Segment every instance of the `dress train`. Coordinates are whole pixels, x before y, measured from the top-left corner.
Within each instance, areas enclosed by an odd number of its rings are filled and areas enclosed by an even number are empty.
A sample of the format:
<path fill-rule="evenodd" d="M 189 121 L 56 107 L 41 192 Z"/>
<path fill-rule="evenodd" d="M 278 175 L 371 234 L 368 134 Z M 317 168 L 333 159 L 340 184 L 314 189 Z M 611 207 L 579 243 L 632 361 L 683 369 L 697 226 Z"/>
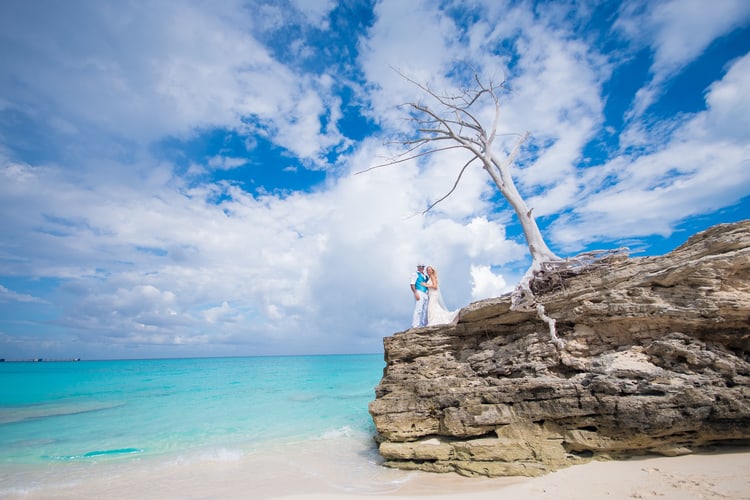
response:
<path fill-rule="evenodd" d="M 427 313 L 428 326 L 443 324 L 448 324 L 454 322 L 457 317 L 459 310 L 452 311 L 448 311 L 443 302 L 439 289 L 429 288 L 428 294 L 429 298 L 428 302 Z"/>

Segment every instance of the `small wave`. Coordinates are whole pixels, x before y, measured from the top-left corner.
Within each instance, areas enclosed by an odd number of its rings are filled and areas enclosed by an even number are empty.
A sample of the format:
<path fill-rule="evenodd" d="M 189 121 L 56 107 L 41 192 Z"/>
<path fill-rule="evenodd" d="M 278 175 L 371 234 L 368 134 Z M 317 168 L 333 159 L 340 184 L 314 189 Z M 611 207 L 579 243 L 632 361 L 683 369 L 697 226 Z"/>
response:
<path fill-rule="evenodd" d="M 337 429 L 332 429 L 324 432 L 320 437 L 321 441 L 322 440 L 336 439 L 344 437 L 353 437 L 354 432 L 350 426 L 344 426 Z"/>
<path fill-rule="evenodd" d="M 0 498 L 13 497 L 25 497 L 31 495 L 35 492 L 37 488 L 31 487 L 10 487 L 5 489 L 0 489 Z"/>
<path fill-rule="evenodd" d="M 30 420 L 61 416 L 72 415 L 108 410 L 119 407 L 124 405 L 124 403 L 74 403 L 64 404 L 57 403 L 53 404 L 46 404 L 23 407 L 0 408 L 0 425 Z"/>
<path fill-rule="evenodd" d="M 168 461 L 169 464 L 176 466 L 184 466 L 204 462 L 215 462 L 226 463 L 237 462 L 243 459 L 246 454 L 241 450 L 222 448 L 206 449 L 192 454 L 181 454 Z"/>
<path fill-rule="evenodd" d="M 199 457 L 203 460 L 222 462 L 235 462 L 241 460 L 245 455 L 245 453 L 239 450 L 228 449 L 224 448 L 219 448 L 202 453 Z"/>

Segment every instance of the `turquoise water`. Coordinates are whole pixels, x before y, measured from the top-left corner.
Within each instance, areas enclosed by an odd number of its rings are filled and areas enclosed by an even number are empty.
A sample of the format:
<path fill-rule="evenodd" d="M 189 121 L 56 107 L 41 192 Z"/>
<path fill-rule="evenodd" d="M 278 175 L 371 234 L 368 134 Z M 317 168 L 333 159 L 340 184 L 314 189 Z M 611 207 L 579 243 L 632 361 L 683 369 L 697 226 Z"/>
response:
<path fill-rule="evenodd" d="M 40 469 L 51 463 L 93 463 L 175 457 L 206 450 L 236 450 L 243 453 L 280 444 L 317 440 L 336 435 L 357 436 L 370 440 L 375 431 L 366 407 L 382 374 L 383 354 L 365 355 L 265 357 L 24 363 L 0 363 L 0 465 L 26 466 Z"/>

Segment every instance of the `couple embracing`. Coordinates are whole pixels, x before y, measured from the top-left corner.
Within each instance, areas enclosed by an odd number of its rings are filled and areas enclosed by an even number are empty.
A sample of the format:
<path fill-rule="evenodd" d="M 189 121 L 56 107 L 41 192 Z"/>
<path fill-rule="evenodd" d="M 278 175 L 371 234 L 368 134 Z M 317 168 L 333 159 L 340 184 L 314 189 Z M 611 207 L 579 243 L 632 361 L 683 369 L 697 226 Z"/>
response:
<path fill-rule="evenodd" d="M 413 274 L 410 286 L 416 300 L 412 323 L 412 327 L 417 327 L 430 326 L 440 324 L 445 324 L 453 322 L 457 315 L 457 311 L 448 311 L 444 305 L 440 293 L 437 271 L 433 268 L 429 266 L 426 267 L 422 264 L 417 264 L 417 271 Z"/>

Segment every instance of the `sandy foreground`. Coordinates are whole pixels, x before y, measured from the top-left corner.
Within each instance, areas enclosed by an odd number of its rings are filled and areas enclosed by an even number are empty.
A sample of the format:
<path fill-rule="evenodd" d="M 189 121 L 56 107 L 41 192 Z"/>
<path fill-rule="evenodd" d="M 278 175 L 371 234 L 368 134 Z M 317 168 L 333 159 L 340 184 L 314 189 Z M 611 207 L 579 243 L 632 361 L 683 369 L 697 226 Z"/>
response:
<path fill-rule="evenodd" d="M 387 498 L 391 500 L 414 500 L 418 498 L 437 498 L 449 500 L 546 499 L 564 500 L 583 499 L 641 499 L 656 498 L 665 500 L 718 499 L 750 499 L 750 451 L 744 449 L 712 454 L 699 454 L 676 457 L 652 457 L 620 461 L 594 462 L 572 467 L 538 478 L 514 478 L 480 479 L 465 478 L 451 474 L 421 474 L 413 478 L 396 492 L 371 495 L 316 493 L 279 497 L 274 498 L 288 500 L 371 500 L 375 498 Z"/>
<path fill-rule="evenodd" d="M 321 442 L 316 445 L 255 454 L 212 453 L 205 456 L 164 461 L 133 461 L 126 464 L 59 464 L 44 471 L 15 469 L 0 465 L 0 499 L 156 499 L 351 500 L 416 500 L 437 498 L 447 500 L 548 499 L 553 500 L 592 499 L 661 499 L 665 500 L 720 499 L 750 499 L 750 448 L 721 449 L 721 453 L 697 454 L 679 457 L 638 458 L 620 461 L 598 461 L 572 467 L 538 478 L 467 478 L 454 474 L 439 474 L 388 469 L 379 465 L 375 449 L 363 455 L 359 447 L 346 448 Z"/>

